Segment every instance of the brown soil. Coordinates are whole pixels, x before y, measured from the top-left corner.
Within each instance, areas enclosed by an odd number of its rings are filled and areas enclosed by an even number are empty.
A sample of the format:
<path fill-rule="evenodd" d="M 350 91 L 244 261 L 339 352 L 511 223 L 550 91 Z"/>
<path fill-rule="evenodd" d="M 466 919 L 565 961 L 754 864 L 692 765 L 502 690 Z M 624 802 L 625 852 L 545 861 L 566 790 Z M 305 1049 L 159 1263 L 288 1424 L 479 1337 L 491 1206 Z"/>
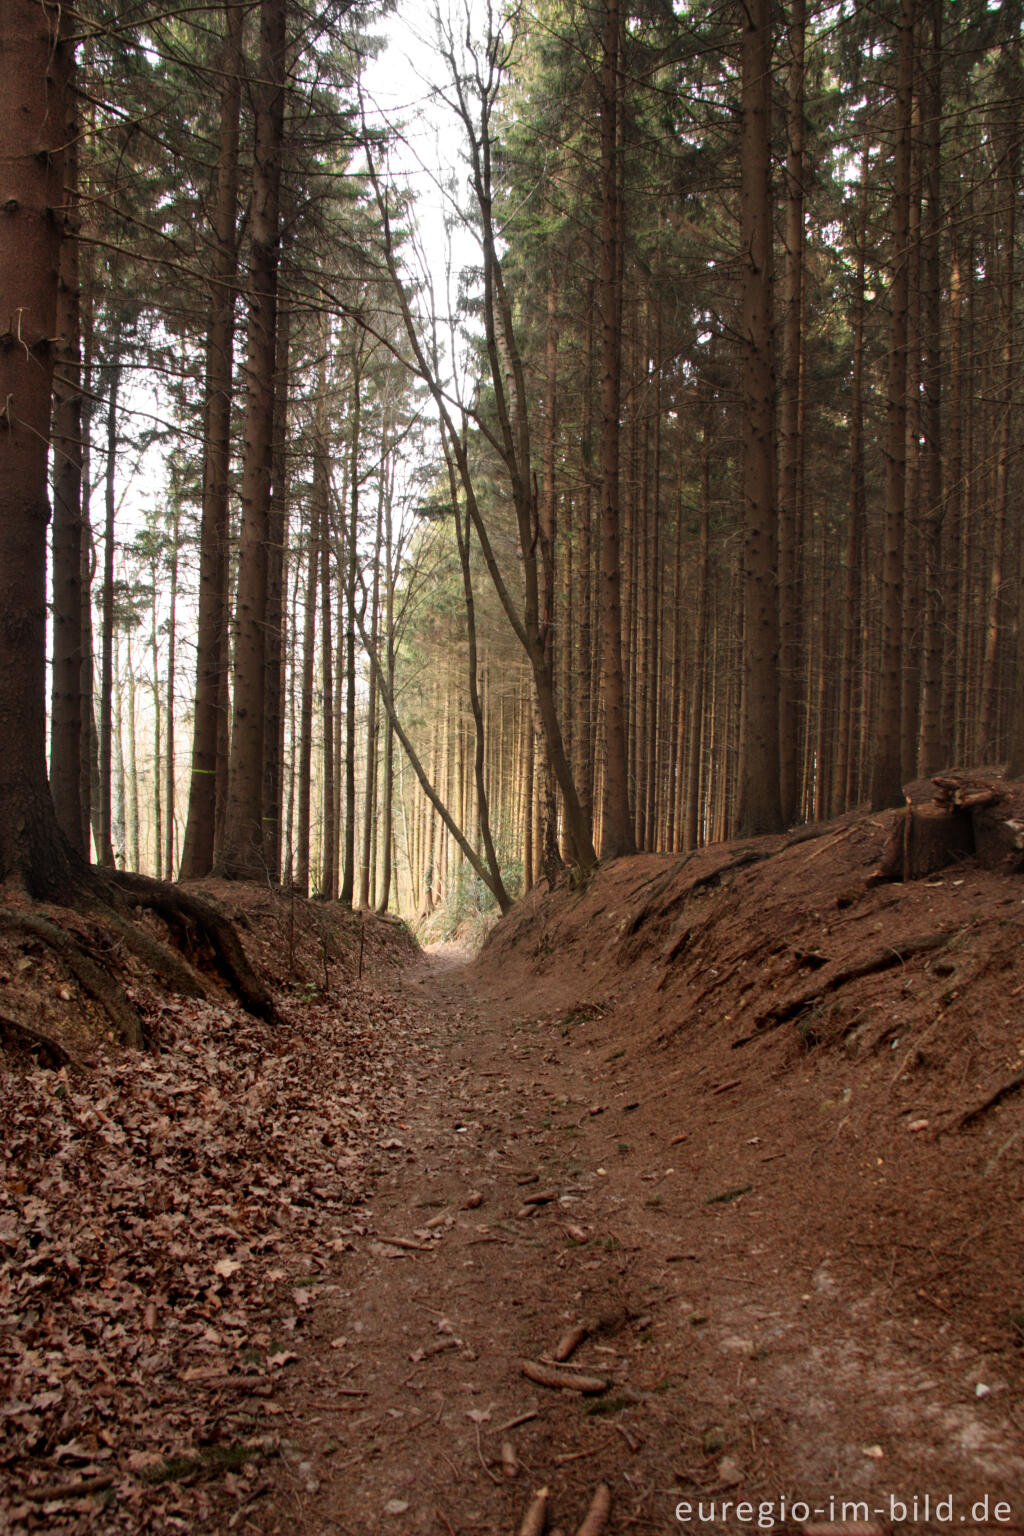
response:
<path fill-rule="evenodd" d="M 584 892 L 535 892 L 498 927 L 479 959 L 445 950 L 360 987 L 348 970 L 329 1007 L 365 1013 L 362 1072 L 373 1104 L 373 1150 L 346 1200 L 310 1210 L 296 1249 L 274 1254 L 291 1358 L 255 1382 L 234 1362 L 205 1390 L 207 1443 L 245 1443 L 250 1461 L 185 1481 L 173 1505 L 128 1504 L 121 1483 L 72 1518 L 58 1500 L 45 1527 L 21 1512 L 23 1529 L 252 1531 L 411 1536 L 516 1532 L 535 1488 L 549 1488 L 549 1526 L 575 1532 L 600 1482 L 612 1490 L 607 1532 L 752 1529 L 855 1518 L 911 1530 L 1024 1531 L 1024 1273 L 1020 1264 L 1024 1185 L 1024 880 L 968 860 L 913 884 L 873 883 L 892 819 L 859 817 L 793 837 L 714 847 L 688 859 L 646 856 L 608 866 Z M 588 1330 L 570 1363 L 608 1387 L 591 1393 L 547 1387 L 525 1375 L 577 1323 Z"/>

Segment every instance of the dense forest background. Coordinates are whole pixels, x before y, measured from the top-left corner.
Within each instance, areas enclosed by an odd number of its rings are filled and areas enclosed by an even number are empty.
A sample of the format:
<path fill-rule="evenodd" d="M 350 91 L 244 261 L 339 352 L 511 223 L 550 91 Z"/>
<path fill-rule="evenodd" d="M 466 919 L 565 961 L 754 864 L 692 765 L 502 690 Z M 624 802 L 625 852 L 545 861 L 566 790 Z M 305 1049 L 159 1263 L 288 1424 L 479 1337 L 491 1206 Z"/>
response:
<path fill-rule="evenodd" d="M 425 85 L 403 120 L 383 120 L 366 82 L 389 20 L 380 5 L 269 0 L 170 7 L 96 0 L 63 14 L 62 241 L 51 443 L 49 782 L 61 831 L 81 856 L 171 879 L 217 874 L 285 883 L 355 904 L 458 917 L 510 899 L 556 868 L 641 849 L 673 850 L 900 800 L 902 782 L 955 762 L 1024 764 L 1024 539 L 1019 414 L 1020 0 L 884 0 L 875 6 L 546 0 L 419 15 Z M 414 166 L 424 120 L 459 132 L 458 155 L 430 168 L 451 240 L 417 237 Z"/>

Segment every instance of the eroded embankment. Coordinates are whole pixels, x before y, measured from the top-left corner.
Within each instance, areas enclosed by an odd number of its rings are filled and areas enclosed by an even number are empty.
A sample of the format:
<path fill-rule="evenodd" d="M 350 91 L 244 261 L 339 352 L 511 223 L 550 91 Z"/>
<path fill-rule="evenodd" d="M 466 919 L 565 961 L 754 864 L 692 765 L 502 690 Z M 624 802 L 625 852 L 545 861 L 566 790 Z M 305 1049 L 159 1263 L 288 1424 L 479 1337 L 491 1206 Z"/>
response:
<path fill-rule="evenodd" d="M 963 862 L 908 884 L 873 881 L 894 823 L 890 816 L 856 817 L 783 837 L 717 846 L 689 857 L 640 857 L 609 865 L 582 894 L 536 892 L 496 929 L 484 954 L 492 990 L 534 1008 L 565 1038 L 610 1060 L 653 1125 L 671 1123 L 683 1134 L 699 1200 L 749 1185 L 743 1202 L 793 1259 L 824 1254 L 910 1331 L 921 1329 L 940 1354 L 980 1347 L 1006 1384 L 1021 1385 L 1024 1297 L 1019 1248 L 1024 1176 L 1024 878 Z"/>

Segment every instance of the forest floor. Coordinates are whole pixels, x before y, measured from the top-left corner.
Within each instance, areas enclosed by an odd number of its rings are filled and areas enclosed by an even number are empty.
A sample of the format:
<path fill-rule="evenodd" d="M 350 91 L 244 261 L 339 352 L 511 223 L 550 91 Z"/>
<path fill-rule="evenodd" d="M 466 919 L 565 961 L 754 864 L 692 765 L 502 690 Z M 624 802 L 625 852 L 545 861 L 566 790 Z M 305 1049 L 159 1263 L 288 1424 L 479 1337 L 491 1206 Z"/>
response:
<path fill-rule="evenodd" d="M 163 1005 L 159 1050 L 135 1056 L 101 1054 L 86 1074 L 36 1067 L 1 1078 L 0 1122 L 8 1155 L 0 1364 L 14 1368 L 0 1513 L 14 1531 L 237 1531 L 342 1536 L 515 1534 L 538 1488 L 548 1489 L 548 1528 L 576 1532 L 600 1483 L 610 1491 L 609 1533 L 808 1527 L 1024 1532 L 1024 944 L 1024 878 L 970 860 L 910 884 L 873 883 L 892 818 L 858 816 L 788 837 L 714 847 L 689 858 L 648 855 L 607 866 L 583 892 L 537 890 L 498 927 L 478 958 L 446 947 L 416 958 L 393 926 L 349 921 L 321 993 L 315 945 L 304 951 L 307 977 L 282 1004 L 290 1036 L 200 1002 Z M 281 984 L 280 922 L 257 892 L 246 950 Z M 570 1330 L 584 1330 L 559 1378 L 551 1361 Z M 365 977 L 356 976 L 356 940 L 367 936 Z"/>

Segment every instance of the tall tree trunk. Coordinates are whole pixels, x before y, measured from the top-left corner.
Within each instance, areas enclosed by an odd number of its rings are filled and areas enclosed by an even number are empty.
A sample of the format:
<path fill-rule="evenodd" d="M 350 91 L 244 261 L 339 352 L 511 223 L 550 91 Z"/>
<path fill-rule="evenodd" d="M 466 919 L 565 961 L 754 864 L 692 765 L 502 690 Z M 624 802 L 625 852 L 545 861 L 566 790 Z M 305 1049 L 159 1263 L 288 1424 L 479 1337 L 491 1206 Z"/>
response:
<path fill-rule="evenodd" d="M 136 685 L 131 637 L 132 633 L 130 625 L 126 635 L 127 662 L 128 752 L 127 775 L 127 865 L 133 872 L 140 872 L 140 817 L 136 733 Z"/>
<path fill-rule="evenodd" d="M 601 219 L 598 301 L 601 320 L 601 585 L 602 679 L 605 728 L 605 752 L 601 834 L 601 857 L 610 859 L 636 851 L 629 792 L 621 623 L 621 580 L 619 530 L 619 465 L 621 394 L 621 267 L 618 253 L 622 235 L 618 179 L 618 130 L 621 101 L 620 59 L 621 23 L 618 0 L 606 0 L 603 6 L 600 85 Z"/>
<path fill-rule="evenodd" d="M 114 860 L 111 836 L 113 663 L 114 595 L 114 546 L 116 499 L 115 477 L 118 439 L 118 401 L 121 372 L 120 363 L 109 364 L 106 448 L 104 483 L 105 509 L 102 608 L 99 757 L 100 776 L 98 864 L 113 868 Z"/>
<path fill-rule="evenodd" d="M 294 882 L 301 894 L 309 895 L 310 853 L 310 805 L 311 793 L 313 687 L 315 663 L 315 621 L 317 601 L 317 576 L 323 512 L 318 496 L 314 493 L 311 502 L 305 595 L 298 752 L 296 772 L 297 782 L 297 825 Z M 316 471 L 316 461 L 314 457 L 314 475 Z"/>
<path fill-rule="evenodd" d="M 280 880 L 283 740 L 285 678 L 285 633 L 288 524 L 288 467 L 287 436 L 289 400 L 291 313 L 288 306 L 282 304 L 278 322 L 269 526 L 262 792 L 263 858 L 268 877 L 275 885 Z"/>
<path fill-rule="evenodd" d="M 797 816 L 797 683 L 799 660 L 799 609 L 796 586 L 798 496 L 803 454 L 803 435 L 800 429 L 801 381 L 803 346 L 804 188 L 804 90 L 805 0 L 790 0 L 788 23 L 789 48 L 784 271 L 781 300 L 783 326 L 782 371 L 779 394 L 779 472 L 780 792 L 782 819 L 789 826 Z"/>
<path fill-rule="evenodd" d="M 771 0 L 753 0 L 740 8 L 742 31 L 742 92 L 741 241 L 745 265 L 743 316 L 744 491 L 742 723 L 737 831 L 743 836 L 779 831 L 783 827 L 779 766 L 778 608 L 775 586 L 777 531 L 774 438 L 775 410 L 772 298 L 772 210 L 770 145 Z"/>
<path fill-rule="evenodd" d="M 150 615 L 150 636 L 151 664 L 150 681 L 153 703 L 154 729 L 153 782 L 153 827 L 154 833 L 152 870 L 159 879 L 163 847 L 162 791 L 162 768 L 163 760 L 162 733 L 163 727 L 160 676 L 158 607 L 158 569 L 154 555 L 150 563 L 151 592 Z"/>
<path fill-rule="evenodd" d="M 912 104 L 914 71 L 914 0 L 901 0 L 896 54 L 894 184 L 891 231 L 892 259 L 887 419 L 887 454 L 882 591 L 882 634 L 875 739 L 871 769 L 871 805 L 876 810 L 902 803 L 901 753 L 902 575 L 906 504 L 907 365 Z"/>
<path fill-rule="evenodd" d="M 341 677 L 334 678 L 333 590 L 330 540 L 325 516 L 322 526 L 320 578 L 323 760 L 322 781 L 322 853 L 319 891 L 324 900 L 332 901 L 338 898 L 337 865 L 338 829 L 336 785 L 337 758 L 336 745 L 340 748 L 340 730 L 335 704 L 335 680 L 340 694 Z M 327 444 L 322 438 L 319 445 L 320 473 L 324 478 L 323 489 L 314 494 L 328 500 L 328 483 Z"/>
<path fill-rule="evenodd" d="M 34 894 L 60 895 L 69 885 L 72 853 L 58 826 L 46 774 L 46 549 L 48 517 L 47 466 L 60 253 L 60 222 L 52 213 L 65 205 L 63 154 L 70 49 L 62 36 L 64 8 L 34 0 L 10 0 L 3 10 L 4 88 L 0 102 L 0 135 L 4 156 L 4 207 L 0 227 L 0 472 L 0 776 L 0 880 L 20 884 Z"/>
<path fill-rule="evenodd" d="M 705 712 L 709 591 L 711 577 L 710 554 L 710 519 L 711 499 L 710 490 L 712 409 L 709 403 L 705 411 L 702 450 L 700 544 L 698 578 L 699 584 L 692 665 L 689 746 L 689 760 L 687 765 L 684 833 L 682 846 L 687 851 L 693 850 L 700 843 L 699 824 L 701 773 L 701 752 Z"/>
<path fill-rule="evenodd" d="M 241 489 L 242 517 L 236 605 L 230 783 L 224 841 L 218 856 L 219 873 L 233 878 L 261 878 L 264 874 L 262 818 L 262 787 L 270 487 L 275 397 L 280 180 L 284 122 L 287 0 L 260 0 L 260 78 L 255 90 L 256 112 L 252 192 L 250 211 L 251 268 L 244 451 Z"/>
<path fill-rule="evenodd" d="M 203 442 L 204 452 L 200 541 L 199 602 L 192 763 L 188 811 L 180 871 L 181 879 L 198 878 L 209 874 L 214 862 L 218 761 L 218 723 L 226 694 L 228 607 L 229 484 L 231 443 L 230 421 L 232 393 L 239 167 L 238 162 L 244 8 L 234 0 L 226 0 L 221 58 L 220 126 L 212 221 L 214 248 L 209 283 L 209 317 L 206 343 Z"/>
<path fill-rule="evenodd" d="M 126 866 L 126 794 L 123 735 L 120 659 L 119 639 L 115 630 L 114 664 L 115 698 L 113 712 L 113 794 L 112 843 L 116 868 L 123 870 Z"/>
<path fill-rule="evenodd" d="M 381 876 L 377 911 L 384 914 L 389 908 L 393 876 L 394 822 L 394 729 L 389 716 L 385 725 L 385 735 L 380 839 L 381 849 Z M 394 592 L 395 582 L 391 490 L 390 485 L 384 524 L 385 552 L 385 630 L 387 688 L 394 697 L 396 663 L 394 625 Z"/>
<path fill-rule="evenodd" d="M 169 609 L 167 625 L 168 640 L 166 714 L 166 821 L 164 867 L 164 876 L 169 881 L 174 878 L 175 808 L 175 711 L 174 694 L 176 659 L 176 641 L 180 507 L 178 489 L 172 485 L 171 500 L 172 523 L 169 556 Z"/>
<path fill-rule="evenodd" d="M 489 799 L 485 776 L 485 739 L 484 716 L 479 687 L 475 603 L 471 573 L 471 523 L 467 513 L 465 527 L 462 526 L 454 465 L 449 462 L 449 470 L 456 530 L 463 580 L 468 648 L 468 670 L 470 701 L 475 733 L 474 768 L 477 809 L 477 824 L 491 879 L 491 887 L 502 914 L 511 908 L 511 900 L 506 890 L 492 836 Z"/>
<path fill-rule="evenodd" d="M 943 540 L 944 506 L 942 467 L 942 294 L 940 251 L 943 222 L 941 167 L 942 61 L 942 28 L 943 0 L 931 0 L 928 9 L 930 28 L 929 44 L 921 75 L 922 145 L 924 196 L 921 271 L 922 387 L 921 416 L 922 433 L 921 478 L 925 587 L 921 709 L 918 769 L 924 776 L 938 772 L 950 743 L 942 737 L 942 714 L 945 630 Z"/>
<path fill-rule="evenodd" d="M 557 314 L 557 286 L 552 276 L 548 281 L 545 325 L 544 433 L 541 490 L 537 511 L 538 542 L 540 550 L 541 582 L 540 634 L 544 652 L 545 672 L 553 687 L 556 673 L 555 638 L 556 618 L 555 607 L 557 511 L 555 476 L 556 439 L 558 331 Z M 549 752 L 542 751 L 541 797 L 541 816 L 542 866 L 545 877 L 553 884 L 561 864 L 557 833 L 557 804 L 555 779 Z"/>
<path fill-rule="evenodd" d="M 836 796 L 832 807 L 836 815 L 855 800 L 859 782 L 857 759 L 858 680 L 862 659 L 860 652 L 863 565 L 866 516 L 864 445 L 864 339 L 866 306 L 865 285 L 865 252 L 868 199 L 869 153 L 866 145 L 862 155 L 859 206 L 856 237 L 856 274 L 853 301 L 853 358 L 851 392 L 849 452 L 849 503 L 843 577 L 843 606 L 837 760 L 834 780 Z"/>
<path fill-rule="evenodd" d="M 354 872 L 355 858 L 356 788 L 355 774 L 356 758 L 356 647 L 355 643 L 360 495 L 361 401 L 363 340 L 361 334 L 353 354 L 350 437 L 350 497 L 349 518 L 345 538 L 345 664 L 346 668 L 345 723 L 346 736 L 344 790 L 345 803 L 342 883 L 339 900 L 352 906 L 355 887 Z"/>
<path fill-rule="evenodd" d="M 98 809 L 99 797 L 98 735 L 96 728 L 94 703 L 95 685 L 95 667 L 92 588 L 96 570 L 96 554 L 91 521 L 89 468 L 90 464 L 89 437 L 86 430 L 84 442 L 82 496 L 83 503 L 82 580 L 82 660 L 81 675 L 82 721 L 80 795 L 83 815 L 83 842 L 88 853 L 91 846 L 99 847 Z"/>
<path fill-rule="evenodd" d="M 376 809 L 377 747 L 377 691 L 375 679 L 371 673 L 369 685 L 365 747 L 364 803 L 358 901 L 360 907 L 369 907 L 372 845 Z M 386 495 L 386 462 L 381 463 L 374 540 L 373 570 L 371 596 L 370 641 L 373 651 L 377 651 L 379 632 L 380 568 L 383 535 L 383 520 Z M 382 460 L 387 459 L 386 422 L 382 444 Z"/>
<path fill-rule="evenodd" d="M 82 361 L 79 254 L 78 125 L 72 100 L 68 100 L 65 135 L 65 201 L 61 246 L 53 423 L 53 462 L 54 466 L 52 556 L 53 640 L 50 751 L 50 784 L 58 823 L 75 852 L 86 858 L 88 846 L 81 792 L 82 764 L 82 494 L 83 458 Z"/>
<path fill-rule="evenodd" d="M 997 307 L 1003 337 L 997 387 L 999 399 L 994 500 L 992 515 L 992 551 L 983 662 L 981 707 L 983 727 L 982 751 L 987 761 L 998 756 L 1001 743 L 1001 665 L 1008 619 L 1004 589 L 1010 546 L 1009 536 L 1011 468 L 1014 456 L 1016 375 L 1015 348 L 1015 252 L 1020 102 L 1012 96 L 1013 105 L 1002 143 L 1003 164 L 1001 180 L 1006 211 L 1002 263 L 1002 282 Z M 1009 50 L 1015 56 L 1020 46 L 1016 37 Z"/>
<path fill-rule="evenodd" d="M 909 209 L 907 363 L 906 479 L 902 592 L 901 747 L 901 777 L 905 782 L 916 776 L 920 726 L 921 653 L 924 591 L 922 564 L 924 551 L 921 534 L 921 432 L 922 428 L 921 325 L 922 194 L 921 105 L 915 79 L 915 96 L 912 108 L 911 139 L 911 192 Z"/>

